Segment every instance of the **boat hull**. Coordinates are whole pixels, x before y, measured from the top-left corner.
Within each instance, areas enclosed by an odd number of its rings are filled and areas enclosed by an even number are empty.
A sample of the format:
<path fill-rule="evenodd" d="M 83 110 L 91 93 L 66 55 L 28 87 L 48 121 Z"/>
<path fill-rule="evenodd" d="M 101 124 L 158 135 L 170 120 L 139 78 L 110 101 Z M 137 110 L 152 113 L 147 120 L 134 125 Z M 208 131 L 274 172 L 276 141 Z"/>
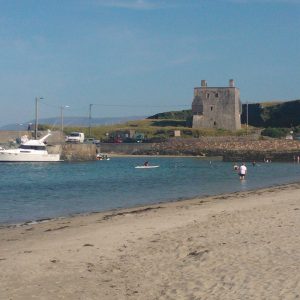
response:
<path fill-rule="evenodd" d="M 60 155 L 58 154 L 42 154 L 22 153 L 10 153 L 0 152 L 0 162 L 56 162 L 60 161 Z"/>
<path fill-rule="evenodd" d="M 157 168 L 160 166 L 156 165 L 151 165 L 147 166 L 137 166 L 134 168 L 139 169 L 148 169 Z"/>

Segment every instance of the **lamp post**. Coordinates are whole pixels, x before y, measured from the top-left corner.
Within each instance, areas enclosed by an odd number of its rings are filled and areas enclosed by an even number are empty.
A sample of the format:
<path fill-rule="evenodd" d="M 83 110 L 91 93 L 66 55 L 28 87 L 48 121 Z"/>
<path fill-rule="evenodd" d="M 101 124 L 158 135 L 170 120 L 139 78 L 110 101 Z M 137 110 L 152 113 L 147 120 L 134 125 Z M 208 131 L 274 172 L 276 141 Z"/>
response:
<path fill-rule="evenodd" d="M 89 104 L 89 137 L 91 137 L 91 125 L 92 111 L 92 105 L 94 104 Z"/>
<path fill-rule="evenodd" d="M 61 131 L 63 135 L 64 123 L 63 115 L 63 111 L 65 108 L 69 108 L 71 106 L 65 105 L 64 106 L 60 106 L 61 114 Z"/>
<path fill-rule="evenodd" d="M 35 100 L 35 139 L 37 139 L 38 127 L 38 108 L 39 100 L 45 99 L 42 97 L 36 97 Z"/>
<path fill-rule="evenodd" d="M 248 136 L 248 101 L 247 99 L 246 106 L 246 133 Z"/>

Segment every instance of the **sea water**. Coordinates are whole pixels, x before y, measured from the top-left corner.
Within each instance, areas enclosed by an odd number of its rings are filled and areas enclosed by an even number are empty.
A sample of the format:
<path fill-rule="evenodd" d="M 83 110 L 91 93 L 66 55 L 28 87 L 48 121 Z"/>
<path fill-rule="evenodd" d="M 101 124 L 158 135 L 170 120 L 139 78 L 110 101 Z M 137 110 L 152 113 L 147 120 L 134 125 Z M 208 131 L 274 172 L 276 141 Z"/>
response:
<path fill-rule="evenodd" d="M 108 161 L 98 161 L 74 163 L 63 162 L 57 163 L 0 163 L 0 223 L 5 224 L 17 223 L 42 219 L 66 216 L 79 213 L 87 213 L 97 211 L 103 211 L 120 208 L 127 208 L 145 204 L 150 204 L 201 196 L 254 189 L 280 184 L 300 181 L 300 164 L 290 163 L 260 163 L 253 166 L 248 162 L 248 174 L 245 181 L 240 181 L 232 163 L 215 160 L 205 160 L 197 158 L 172 158 L 152 157 L 147 159 L 151 165 L 159 165 L 159 168 L 151 169 L 137 169 L 133 167 L 144 164 L 145 158 L 136 157 L 132 158 L 113 158 Z"/>

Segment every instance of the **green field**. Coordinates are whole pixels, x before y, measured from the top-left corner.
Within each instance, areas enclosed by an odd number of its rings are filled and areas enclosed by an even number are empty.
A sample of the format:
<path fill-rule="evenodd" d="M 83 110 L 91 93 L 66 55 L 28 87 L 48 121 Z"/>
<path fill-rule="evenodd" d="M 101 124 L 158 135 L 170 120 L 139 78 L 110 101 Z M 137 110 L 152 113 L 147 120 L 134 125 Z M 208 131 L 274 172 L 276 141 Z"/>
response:
<path fill-rule="evenodd" d="M 144 120 L 132 121 L 121 124 L 117 124 L 113 125 L 92 127 L 91 130 L 91 136 L 97 139 L 103 140 L 107 140 L 108 138 L 117 134 L 126 132 L 133 131 L 138 135 L 139 134 L 143 135 L 145 139 L 153 139 L 153 141 L 161 139 L 162 140 L 174 136 L 174 130 L 180 130 L 181 136 L 186 138 L 189 137 L 212 136 L 237 135 L 246 135 L 246 127 L 236 132 L 232 132 L 227 130 L 217 129 L 194 129 L 186 126 L 186 122 L 182 120 L 170 119 L 160 120 L 162 119 L 146 119 Z M 89 136 L 89 128 L 85 127 L 65 127 L 65 135 L 73 131 L 77 131 L 84 132 L 86 136 Z M 253 130 L 249 128 L 248 133 Z"/>

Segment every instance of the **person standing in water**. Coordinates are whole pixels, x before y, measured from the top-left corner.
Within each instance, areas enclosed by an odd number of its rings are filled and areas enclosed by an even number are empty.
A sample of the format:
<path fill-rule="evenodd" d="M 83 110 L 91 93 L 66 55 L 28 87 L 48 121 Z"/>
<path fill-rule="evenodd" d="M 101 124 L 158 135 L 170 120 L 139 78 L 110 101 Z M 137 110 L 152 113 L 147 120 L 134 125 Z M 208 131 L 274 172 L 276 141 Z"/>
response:
<path fill-rule="evenodd" d="M 245 179 L 245 177 L 247 173 L 247 166 L 246 168 L 245 163 L 242 163 L 242 164 L 239 169 L 239 173 L 240 179 L 241 180 Z"/>

